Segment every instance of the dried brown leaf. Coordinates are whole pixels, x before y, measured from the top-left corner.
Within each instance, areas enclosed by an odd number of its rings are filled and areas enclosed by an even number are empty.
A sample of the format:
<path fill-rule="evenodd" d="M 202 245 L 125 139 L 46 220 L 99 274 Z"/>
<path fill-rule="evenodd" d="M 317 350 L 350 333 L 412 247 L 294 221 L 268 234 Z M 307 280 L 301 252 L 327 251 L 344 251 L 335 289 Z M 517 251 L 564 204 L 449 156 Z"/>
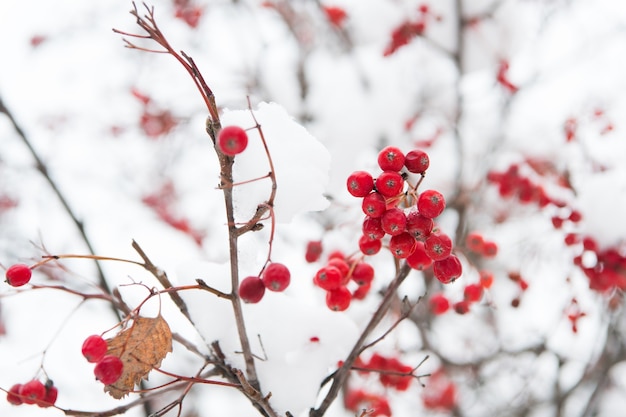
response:
<path fill-rule="evenodd" d="M 132 325 L 112 338 L 107 340 L 108 348 L 107 354 L 120 357 L 124 366 L 123 374 L 116 382 L 105 386 L 104 390 L 118 400 L 134 390 L 135 385 L 139 384 L 142 379 L 147 379 L 149 372 L 153 369 L 159 367 L 163 359 L 172 349 L 172 334 L 167 322 L 160 315 L 155 318 L 138 317 L 134 320 Z"/>

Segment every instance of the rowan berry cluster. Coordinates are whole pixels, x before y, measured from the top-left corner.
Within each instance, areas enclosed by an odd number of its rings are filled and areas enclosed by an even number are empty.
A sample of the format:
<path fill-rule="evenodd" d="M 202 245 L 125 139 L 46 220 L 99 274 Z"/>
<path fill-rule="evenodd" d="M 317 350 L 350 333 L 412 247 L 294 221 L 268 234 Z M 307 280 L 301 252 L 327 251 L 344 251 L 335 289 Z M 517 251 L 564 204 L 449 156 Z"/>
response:
<path fill-rule="evenodd" d="M 249 276 L 241 280 L 238 293 L 241 299 L 247 303 L 257 303 L 263 298 L 266 289 L 271 291 L 280 292 L 284 291 L 289 286 L 291 274 L 288 268 L 283 263 L 272 262 L 265 267 L 260 276 Z"/>
<path fill-rule="evenodd" d="M 84 340 L 82 347 L 82 353 L 89 363 L 95 363 L 94 372 L 96 379 L 106 385 L 113 384 L 119 379 L 123 372 L 123 363 L 119 357 L 112 355 L 107 355 L 108 347 L 107 343 L 100 335 L 91 335 Z"/>
<path fill-rule="evenodd" d="M 383 246 L 383 239 L 389 237 L 387 246 L 395 258 L 405 259 L 412 268 L 423 270 L 432 266 L 435 277 L 443 283 L 450 283 L 460 276 L 462 272 L 461 262 L 452 252 L 452 239 L 437 228 L 434 221 L 444 210 L 446 205 L 444 196 L 436 190 L 427 190 L 417 193 L 419 182 L 414 186 L 409 183 L 409 173 L 418 174 L 423 178 L 429 166 L 429 156 L 421 150 L 412 150 L 405 155 L 398 147 L 388 146 L 378 154 L 378 164 L 382 171 L 376 178 L 366 171 L 356 171 L 347 178 L 348 193 L 356 197 L 362 198 L 362 211 L 366 215 L 362 227 L 363 234 L 359 240 L 359 248 L 364 255 L 374 255 L 380 251 Z"/>
<path fill-rule="evenodd" d="M 492 171 L 488 173 L 487 180 L 498 187 L 498 191 L 501 197 L 508 198 L 516 198 L 519 202 L 524 204 L 531 203 L 535 203 L 540 207 L 545 207 L 551 203 L 558 204 L 550 198 L 543 187 L 535 182 L 529 177 L 521 173 L 519 165 L 513 163 L 506 171 L 502 172 Z"/>
<path fill-rule="evenodd" d="M 34 379 L 23 384 L 15 384 L 7 391 L 7 401 L 11 404 L 15 405 L 28 404 L 35 404 L 43 408 L 51 407 L 55 404 L 58 395 L 58 391 L 51 380 L 47 380 L 45 384 L 37 379 Z"/>
<path fill-rule="evenodd" d="M 467 249 L 472 252 L 483 257 L 488 258 L 492 258 L 496 256 L 498 251 L 498 247 L 496 243 L 492 241 L 485 239 L 480 233 L 476 232 L 470 232 L 467 236 L 465 241 Z"/>
<path fill-rule="evenodd" d="M 317 271 L 313 279 L 313 283 L 326 291 L 326 297 L 325 301 L 328 308 L 334 311 L 345 311 L 350 305 L 352 299 L 363 299 L 369 292 L 375 273 L 374 269 L 370 264 L 363 261 L 361 256 L 346 258 L 344 254 L 338 251 L 330 253 L 326 265 Z M 352 283 L 356 284 L 356 288 L 352 291 L 347 287 Z"/>

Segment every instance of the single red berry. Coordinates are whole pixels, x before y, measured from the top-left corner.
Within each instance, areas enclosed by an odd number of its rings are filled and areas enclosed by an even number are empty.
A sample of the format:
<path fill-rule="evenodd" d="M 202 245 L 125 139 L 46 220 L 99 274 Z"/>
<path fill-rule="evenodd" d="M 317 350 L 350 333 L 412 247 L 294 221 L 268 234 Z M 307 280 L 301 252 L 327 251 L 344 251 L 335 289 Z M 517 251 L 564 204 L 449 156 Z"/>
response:
<path fill-rule="evenodd" d="M 568 218 L 572 222 L 577 223 L 581 221 L 582 219 L 582 214 L 578 211 L 573 209 Z"/>
<path fill-rule="evenodd" d="M 21 405 L 23 402 L 21 395 L 20 397 L 20 393 L 22 386 L 22 384 L 15 384 L 8 390 L 7 395 L 7 400 L 10 404 L 15 405 Z"/>
<path fill-rule="evenodd" d="M 450 307 L 449 299 L 439 292 L 438 294 L 434 294 L 430 297 L 429 304 L 431 310 L 433 314 L 438 315 L 444 314 Z"/>
<path fill-rule="evenodd" d="M 434 222 L 432 218 L 425 217 L 416 210 L 412 210 L 406 215 L 407 219 L 406 226 L 407 231 L 412 234 L 415 238 L 419 239 L 421 238 L 423 239 L 427 237 L 431 234 L 434 227 Z"/>
<path fill-rule="evenodd" d="M 239 296 L 244 302 L 252 304 L 257 303 L 263 298 L 265 291 L 265 286 L 262 280 L 257 276 L 248 276 L 241 281 L 239 287 Z"/>
<path fill-rule="evenodd" d="M 347 186 L 348 192 L 352 195 L 356 197 L 364 197 L 372 191 L 374 187 L 374 181 L 372 177 L 368 172 L 364 171 L 355 171 L 348 177 L 347 182 Z"/>
<path fill-rule="evenodd" d="M 46 393 L 46 389 L 44 385 L 41 381 L 37 380 L 31 380 L 21 386 L 19 393 L 23 402 L 27 404 L 34 404 L 44 399 Z"/>
<path fill-rule="evenodd" d="M 470 306 L 469 302 L 465 300 L 457 302 L 453 306 L 454 310 L 459 314 L 463 315 L 469 312 Z"/>
<path fill-rule="evenodd" d="M 340 287 L 335 289 L 328 291 L 326 295 L 326 303 L 329 308 L 334 311 L 342 311 L 346 310 L 349 306 L 351 301 L 352 296 L 349 290 L 345 287 Z"/>
<path fill-rule="evenodd" d="M 444 233 L 436 233 L 430 235 L 424 242 L 427 255 L 434 261 L 438 261 L 446 258 L 450 255 L 452 248 L 452 242 L 449 236 Z"/>
<path fill-rule="evenodd" d="M 424 270 L 431 266 L 433 261 L 427 254 L 425 250 L 424 242 L 420 241 L 416 241 L 415 248 L 411 254 L 406 258 L 407 264 L 412 268 L 418 270 Z"/>
<path fill-rule="evenodd" d="M 478 302 L 481 300 L 483 293 L 483 286 L 480 284 L 474 284 L 476 283 L 467 285 L 464 289 L 464 299 L 470 303 L 474 302 Z"/>
<path fill-rule="evenodd" d="M 91 335 L 84 340 L 82 347 L 82 355 L 86 358 L 88 362 L 93 363 L 99 362 L 105 355 L 108 349 L 107 342 L 99 335 Z"/>
<path fill-rule="evenodd" d="M 363 300 L 367 295 L 371 289 L 371 283 L 367 283 L 369 284 L 359 285 L 352 294 L 352 298 L 358 300 Z"/>
<path fill-rule="evenodd" d="M 414 173 L 422 174 L 428 169 L 429 165 L 429 158 L 426 152 L 419 150 L 411 150 L 405 157 L 404 164 L 408 171 Z"/>
<path fill-rule="evenodd" d="M 479 274 L 480 276 L 480 282 L 483 288 L 488 289 L 492 286 L 494 278 L 493 274 L 490 272 L 485 270 L 481 270 Z"/>
<path fill-rule="evenodd" d="M 56 402 L 58 395 L 58 390 L 53 384 L 52 386 L 52 381 L 49 380 L 45 385 L 46 389 L 46 393 L 44 399 L 38 403 L 38 406 L 45 408 L 53 406 Z"/>
<path fill-rule="evenodd" d="M 397 258 L 402 259 L 406 258 L 412 254 L 416 247 L 416 240 L 412 235 L 407 232 L 402 233 L 391 237 L 389 244 L 389 248 L 393 255 Z"/>
<path fill-rule="evenodd" d="M 403 210 L 396 207 L 388 209 L 384 212 L 381 218 L 381 227 L 384 232 L 388 234 L 393 236 L 398 235 L 404 232 L 406 228 L 406 224 L 407 220 Z"/>
<path fill-rule="evenodd" d="M 466 245 L 469 250 L 478 253 L 482 253 L 485 241 L 483 237 L 480 233 L 476 232 L 470 232 L 466 237 Z"/>
<path fill-rule="evenodd" d="M 237 126 L 226 126 L 218 133 L 218 145 L 221 152 L 229 156 L 233 156 L 242 152 L 246 149 L 248 142 L 248 137 L 245 130 Z"/>
<path fill-rule="evenodd" d="M 384 171 L 400 171 L 404 165 L 405 157 L 403 153 L 399 148 L 393 146 L 389 146 L 380 151 L 378 158 L 378 164 L 380 168 Z"/>
<path fill-rule="evenodd" d="M 362 210 L 366 215 L 370 217 L 375 218 L 381 217 L 386 210 L 386 204 L 385 197 L 381 194 L 377 192 L 372 192 L 363 198 L 362 205 Z"/>
<path fill-rule="evenodd" d="M 482 254 L 484 257 L 491 258 L 496 256 L 498 251 L 498 247 L 496 243 L 492 241 L 485 241 L 482 250 Z"/>
<path fill-rule="evenodd" d="M 442 213 L 445 208 L 445 200 L 442 194 L 437 191 L 433 190 L 426 190 L 419 195 L 417 203 L 417 207 L 419 212 L 424 216 L 432 219 L 438 216 Z"/>
<path fill-rule="evenodd" d="M 278 292 L 283 291 L 287 288 L 290 282 L 290 271 L 284 264 L 280 263 L 270 263 L 263 272 L 262 280 L 266 288 L 269 290 Z"/>
<path fill-rule="evenodd" d="M 312 263 L 318 261 L 323 251 L 323 249 L 321 241 L 311 241 L 307 243 L 305 255 L 305 259 L 308 263 Z"/>
<path fill-rule="evenodd" d="M 358 243 L 360 251 L 364 254 L 370 256 L 374 255 L 378 253 L 382 247 L 382 241 L 379 239 L 375 240 L 371 240 L 366 236 L 361 236 Z"/>
<path fill-rule="evenodd" d="M 397 196 L 402 190 L 404 185 L 404 180 L 398 172 L 394 171 L 385 171 L 377 177 L 375 183 L 377 191 L 383 196 L 388 198 Z"/>
<path fill-rule="evenodd" d="M 449 257 L 439 261 L 435 261 L 433 264 L 433 272 L 436 278 L 441 282 L 445 284 L 450 283 L 456 280 L 462 273 L 462 266 L 460 260 L 454 255 L 450 255 Z"/>
<path fill-rule="evenodd" d="M 366 236 L 371 240 L 381 239 L 385 235 L 385 231 L 382 228 L 381 221 L 381 217 L 375 218 L 371 218 L 373 217 L 366 216 L 363 222 L 362 231 L 364 236 Z"/>
<path fill-rule="evenodd" d="M 32 271 L 28 265 L 22 264 L 16 264 L 9 267 L 6 271 L 6 282 L 10 285 L 14 287 L 18 287 L 27 284 L 30 280 L 32 275 Z"/>
<path fill-rule="evenodd" d="M 351 278 L 360 286 L 367 285 L 371 283 L 374 277 L 375 273 L 374 268 L 369 264 L 365 262 L 358 262 L 354 267 Z"/>
<path fill-rule="evenodd" d="M 123 364 L 120 358 L 116 356 L 110 355 L 105 355 L 96 365 L 94 369 L 94 374 L 97 380 L 101 382 L 106 385 L 109 385 L 114 383 L 119 379 L 123 372 Z"/>
<path fill-rule="evenodd" d="M 314 278 L 314 283 L 321 288 L 327 290 L 332 290 L 340 287 L 343 280 L 342 272 L 335 266 L 328 266 L 328 265 L 318 270 Z"/>
<path fill-rule="evenodd" d="M 567 233 L 564 239 L 565 244 L 569 246 L 571 246 L 579 242 L 580 240 L 579 236 L 577 234 L 573 233 Z"/>
<path fill-rule="evenodd" d="M 597 252 L 599 248 L 599 246 L 596 240 L 592 238 L 587 236 L 588 237 L 584 237 L 582 241 L 584 249 L 588 251 Z"/>
<path fill-rule="evenodd" d="M 555 229 L 560 229 L 562 226 L 564 222 L 564 219 L 560 217 L 556 216 L 553 216 L 551 219 L 552 224 Z"/>

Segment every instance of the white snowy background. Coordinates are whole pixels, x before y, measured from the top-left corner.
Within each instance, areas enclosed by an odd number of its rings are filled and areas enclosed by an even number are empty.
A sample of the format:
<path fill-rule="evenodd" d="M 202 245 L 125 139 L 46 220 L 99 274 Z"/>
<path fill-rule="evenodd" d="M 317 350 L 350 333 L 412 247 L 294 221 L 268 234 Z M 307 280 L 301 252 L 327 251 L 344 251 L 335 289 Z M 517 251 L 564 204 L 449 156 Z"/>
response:
<path fill-rule="evenodd" d="M 175 18 L 173 1 L 154 1 L 158 24 L 176 50 L 183 50 L 195 59 L 223 110 L 223 123 L 253 127 L 245 97 L 250 98 L 268 141 L 278 177 L 277 231 L 271 260 L 285 263 L 292 271 L 292 284 L 283 294 L 268 293 L 260 304 L 244 306 L 251 336 L 255 353 L 268 359 L 257 363 L 260 377 L 277 410 L 303 417 L 315 403 L 320 383 L 348 352 L 379 300 L 378 291 L 392 278 L 393 266 L 389 253 L 370 259 L 376 269 L 375 288 L 364 302 L 357 302 L 345 313 L 331 313 L 324 304 L 324 293 L 310 281 L 320 264 L 305 264 L 303 251 L 308 240 L 323 240 L 326 254 L 334 249 L 354 253 L 362 219 L 358 201 L 345 192 L 345 179 L 353 170 L 376 170 L 376 152 L 389 143 L 407 151 L 442 128 L 443 132 L 428 152 L 432 162 L 423 186 L 452 197 L 460 189 L 467 190 L 469 227 L 497 242 L 501 253 L 487 266 L 498 273 L 493 289 L 464 317 L 453 312 L 430 320 L 428 348 L 413 324 L 404 323 L 376 349 L 414 365 L 431 353 L 420 372 L 433 372 L 442 362 L 437 353 L 458 364 L 493 357 L 495 361 L 482 368 L 480 388 L 458 373 L 460 416 L 498 415 L 536 400 L 532 416 L 556 416 L 551 398 L 557 380 L 564 391 L 578 382 L 587 365 L 604 350 L 608 324 L 619 313 L 607 310 L 607 298 L 589 290 L 587 279 L 572 264 L 573 251 L 563 244 L 564 231 L 552 228 L 553 209 L 542 210 L 499 198 L 483 179 L 489 170 L 505 170 L 510 163 L 536 158 L 567 172 L 576 194 L 545 183 L 584 216 L 576 231 L 593 236 L 602 247 L 619 246 L 626 235 L 626 174 L 623 124 L 626 114 L 626 2 L 611 0 L 439 0 L 435 1 L 351 0 L 322 1 L 345 9 L 348 40 L 328 23 L 316 1 L 294 1 L 291 5 L 307 19 L 297 22 L 305 46 L 299 45 L 278 12 L 253 0 L 198 2 L 204 12 L 196 29 Z M 0 1 L 0 97 L 17 119 L 100 255 L 138 259 L 130 244 L 133 238 L 176 284 L 193 283 L 196 278 L 229 292 L 227 237 L 217 158 L 205 130 L 206 110 L 189 77 L 172 57 L 127 49 L 112 28 L 138 33 L 127 0 Z M 108 410 L 120 404 L 106 395 L 79 351 L 84 337 L 113 327 L 117 321 L 106 304 L 51 290 L 18 292 L 4 284 L 0 290 L 0 315 L 6 334 L 0 337 L 0 388 L 38 376 L 40 363 L 59 389 L 58 406 L 78 410 Z M 87 253 L 79 234 L 6 117 L 0 114 L 0 194 L 14 198 L 19 205 L 0 214 L 0 264 L 36 261 L 42 253 Z M 205 341 L 219 340 L 233 362 L 242 365 L 229 304 L 205 293 L 183 295 Z M 198 385 L 187 398 L 183 414 L 251 416 L 259 415 L 236 390 Z M 141 200 L 169 181 L 176 186 L 175 212 L 204 234 L 202 245 L 160 220 Z M 428 24 L 426 39 L 418 38 L 389 57 L 382 57 L 393 29 L 426 2 L 442 19 Z M 167 135 L 149 139 L 140 129 L 141 102 L 130 93 L 133 88 L 151 97 L 156 106 L 171 111 L 179 122 Z M 36 272 L 32 282 L 63 284 L 85 291 L 95 290 L 96 272 L 89 260 L 65 260 L 56 281 Z M 257 274 L 266 260 L 269 228 L 241 240 L 241 276 Z M 598 416 L 619 416 L 626 405 L 626 377 L 623 364 L 614 367 Z M 253 133 L 249 149 L 235 160 L 236 181 L 265 175 L 269 165 Z M 237 220 L 244 221 L 268 195 L 268 179 L 236 188 Z M 421 387 L 415 381 L 407 393 L 387 392 L 395 416 L 432 415 L 420 404 Z M 127 264 L 109 262 L 102 265 L 111 287 L 137 281 L 157 285 L 149 273 Z M 202 364 L 178 345 L 163 363 L 164 370 L 192 375 Z M 203 346 L 198 334 L 164 298 L 163 315 L 174 329 Z M 13 407 L 0 398 L 0 416 L 61 416 L 61 411 L 30 406 Z M 463 33 L 463 54 L 455 62 L 457 4 L 463 4 L 465 18 L 485 17 Z M 594 387 L 581 384 L 580 393 L 562 407 L 563 416 L 581 416 Z M 510 61 L 509 79 L 521 89 L 511 98 L 494 79 L 500 58 Z M 478 273 L 467 264 L 463 278 L 442 290 L 454 301 L 462 298 L 464 284 L 478 281 Z M 504 275 L 518 270 L 530 285 L 518 309 L 509 307 L 517 289 Z M 427 290 L 421 272 L 414 271 L 400 291 L 414 301 Z M 585 314 L 575 335 L 563 312 L 574 296 Z M 139 303 L 147 294 L 135 285 L 119 287 L 130 306 Z M 566 143 L 562 127 L 570 116 L 578 119 L 577 141 Z M 458 214 L 450 210 L 439 223 L 453 237 Z M 547 346 L 541 354 L 499 355 L 539 344 Z M 351 416 L 338 399 L 328 416 Z M 154 315 L 159 305 L 150 301 L 143 312 Z M 408 132 L 403 126 L 419 112 L 420 117 Z M 307 92 L 297 79 L 302 64 Z M 128 416 L 145 416 L 139 406 L 129 411 Z M 154 374 L 150 384 L 167 380 Z M 613 130 L 601 133 L 610 121 Z M 31 45 L 37 35 L 44 41 Z"/>

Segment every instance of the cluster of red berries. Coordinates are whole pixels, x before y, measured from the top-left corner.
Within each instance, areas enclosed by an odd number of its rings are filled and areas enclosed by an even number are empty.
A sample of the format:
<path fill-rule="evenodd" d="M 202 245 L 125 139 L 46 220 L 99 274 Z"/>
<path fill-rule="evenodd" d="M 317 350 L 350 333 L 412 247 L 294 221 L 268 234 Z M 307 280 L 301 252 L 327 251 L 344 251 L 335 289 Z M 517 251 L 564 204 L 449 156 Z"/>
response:
<path fill-rule="evenodd" d="M 141 115 L 139 125 L 146 136 L 152 139 L 156 139 L 169 133 L 177 126 L 178 122 L 177 118 L 168 110 L 159 108 L 152 98 L 141 92 L 135 88 L 131 88 L 131 94 L 143 104 L 143 111 Z"/>
<path fill-rule="evenodd" d="M 388 56 L 396 52 L 400 48 L 410 43 L 412 39 L 423 34 L 425 31 L 430 20 L 433 19 L 437 21 L 441 21 L 441 16 L 433 14 L 428 4 L 423 4 L 418 7 L 419 14 L 415 20 L 407 20 L 403 22 L 392 31 L 391 36 L 391 40 L 384 52 L 384 56 Z"/>
<path fill-rule="evenodd" d="M 389 402 L 384 396 L 366 391 L 361 389 L 356 389 L 354 390 L 349 390 L 344 398 L 344 405 L 346 409 L 357 413 L 367 409 L 367 416 L 375 417 L 382 416 L 386 416 L 390 417 L 392 414 Z"/>
<path fill-rule="evenodd" d="M 346 258 L 344 254 L 338 251 L 330 253 L 326 265 L 317 271 L 313 279 L 314 284 L 326 291 L 326 296 L 325 301 L 328 308 L 334 311 L 345 311 L 350 305 L 352 299 L 362 300 L 369 293 L 375 272 L 373 267 L 368 263 L 363 261 L 362 257 Z M 356 284 L 356 288 L 352 291 L 348 288 L 349 284 L 353 285 Z"/>
<path fill-rule="evenodd" d="M 262 272 L 261 276 L 249 276 L 243 279 L 240 283 L 238 292 L 241 299 L 247 303 L 257 303 L 263 298 L 266 289 L 277 292 L 282 292 L 289 286 L 291 274 L 289 270 L 283 263 L 272 262 L 266 266 Z"/>
<path fill-rule="evenodd" d="M 432 295 L 429 300 L 429 306 L 433 314 L 437 315 L 441 315 L 447 312 L 451 307 L 457 314 L 465 314 L 469 312 L 471 305 L 481 301 L 486 288 L 482 282 L 478 283 L 473 283 L 465 286 L 463 294 L 463 299 L 452 304 L 451 304 L 449 299 L 442 293 L 437 293 Z"/>
<path fill-rule="evenodd" d="M 228 126 L 221 129 L 218 135 L 217 144 L 221 152 L 229 156 L 234 156 L 244 151 L 248 144 L 248 136 L 245 130 L 237 126 Z"/>
<path fill-rule="evenodd" d="M 51 380 L 47 380 L 45 384 L 36 379 L 30 381 L 23 384 L 15 384 L 7 391 L 7 401 L 11 404 L 15 405 L 28 404 L 35 404 L 43 408 L 50 407 L 54 405 L 57 399 L 58 391 Z"/>
<path fill-rule="evenodd" d="M 388 146 L 378 154 L 378 164 L 382 171 L 376 179 L 367 171 L 356 171 L 347 178 L 347 189 L 351 195 L 362 198 L 362 211 L 366 215 L 362 227 L 363 234 L 359 240 L 359 248 L 364 255 L 375 255 L 383 246 L 383 238 L 389 235 L 388 248 L 396 258 L 405 259 L 412 268 L 422 270 L 432 266 L 435 277 L 443 283 L 450 283 L 462 274 L 462 265 L 458 258 L 452 254 L 452 241 L 450 237 L 435 228 L 434 219 L 444 211 L 446 204 L 443 195 L 435 190 L 426 190 L 418 194 L 414 186 L 404 191 L 408 176 L 407 172 L 424 176 L 429 164 L 429 156 L 421 150 L 412 150 L 405 155 L 398 147 Z M 401 203 L 408 203 L 408 208 L 401 208 Z"/>
<path fill-rule="evenodd" d="M 91 335 L 84 340 L 82 347 L 82 353 L 89 363 L 95 363 L 94 372 L 96 379 L 106 385 L 113 384 L 119 379 L 123 372 L 123 363 L 119 357 L 112 355 L 107 355 L 108 345 L 106 341 L 99 335 Z"/>
<path fill-rule="evenodd" d="M 424 407 L 432 410 L 449 411 L 455 408 L 456 404 L 457 391 L 456 386 L 453 381 L 451 381 L 445 373 L 443 369 L 438 369 L 430 375 L 428 383 L 422 392 L 422 399 Z"/>
<path fill-rule="evenodd" d="M 19 287 L 24 285 L 28 283 L 32 276 L 32 272 L 31 268 L 27 265 L 23 264 L 16 264 L 9 267 L 6 271 L 6 282 L 10 285 L 14 287 Z"/>
<path fill-rule="evenodd" d="M 626 255 L 619 248 L 613 247 L 608 247 L 602 250 L 594 238 L 571 233 L 566 236 L 566 241 L 570 246 L 574 246 L 578 248 L 579 254 L 574 257 L 573 263 L 580 268 L 589 280 L 590 289 L 597 291 L 604 294 L 611 294 L 616 288 L 622 291 L 626 291 Z"/>
<path fill-rule="evenodd" d="M 470 232 L 466 237 L 466 246 L 468 250 L 480 256 L 487 258 L 492 258 L 496 256 L 498 251 L 498 247 L 496 243 L 492 241 L 485 239 L 480 233 L 476 232 Z"/>
<path fill-rule="evenodd" d="M 516 164 L 512 164 L 505 172 L 490 171 L 487 176 L 487 180 L 491 183 L 497 185 L 500 196 L 506 198 L 516 198 L 522 204 L 535 203 L 542 208 L 547 206 L 551 203 L 558 204 L 552 200 L 541 185 L 536 183 L 530 178 L 524 175 L 520 171 L 520 167 Z"/>
<path fill-rule="evenodd" d="M 412 374 L 414 370 L 411 366 L 404 364 L 398 359 L 392 356 L 390 357 L 384 356 L 378 353 L 374 353 L 366 363 L 358 359 L 355 363 L 355 367 L 365 369 L 371 372 L 377 372 L 380 383 L 385 387 L 392 388 L 399 391 L 406 391 L 410 386 L 413 379 Z"/>

